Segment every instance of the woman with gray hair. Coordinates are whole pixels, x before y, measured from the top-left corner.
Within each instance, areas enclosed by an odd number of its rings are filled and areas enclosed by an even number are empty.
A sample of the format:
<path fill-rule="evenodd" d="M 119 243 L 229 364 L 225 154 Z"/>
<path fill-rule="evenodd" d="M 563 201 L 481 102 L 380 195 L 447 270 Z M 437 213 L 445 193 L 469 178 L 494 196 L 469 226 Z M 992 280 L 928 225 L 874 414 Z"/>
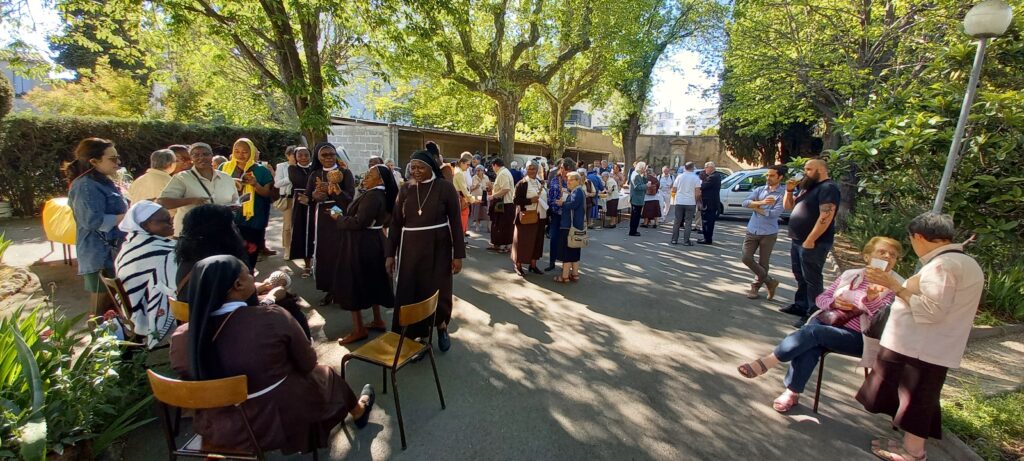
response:
<path fill-rule="evenodd" d="M 541 165 L 535 160 L 530 160 L 526 168 L 526 176 L 515 186 L 513 202 L 517 207 L 511 256 L 514 263 L 515 272 L 520 276 L 525 276 L 523 264 L 529 264 L 528 269 L 532 274 L 544 274 L 537 265 L 537 261 L 542 257 L 544 242 L 544 229 L 547 223 L 546 208 L 546 198 L 547 192 L 542 181 L 538 177 Z"/>
<path fill-rule="evenodd" d="M 881 346 L 875 364 L 855 398 L 870 412 L 887 414 L 892 417 L 892 424 L 905 432 L 902 443 L 882 438 L 872 441 L 872 452 L 880 458 L 895 461 L 917 461 L 926 459 L 925 442 L 928 437 L 940 439 L 942 435 L 940 395 L 949 368 L 959 368 L 984 288 L 984 272 L 975 260 L 963 252 L 963 245 L 953 243 L 955 230 L 952 218 L 948 215 L 929 212 L 916 217 L 908 224 L 908 233 L 913 250 L 920 257 L 921 269 L 903 283 L 889 273 L 873 268 L 867 268 L 867 281 L 897 293 L 880 341 Z"/>

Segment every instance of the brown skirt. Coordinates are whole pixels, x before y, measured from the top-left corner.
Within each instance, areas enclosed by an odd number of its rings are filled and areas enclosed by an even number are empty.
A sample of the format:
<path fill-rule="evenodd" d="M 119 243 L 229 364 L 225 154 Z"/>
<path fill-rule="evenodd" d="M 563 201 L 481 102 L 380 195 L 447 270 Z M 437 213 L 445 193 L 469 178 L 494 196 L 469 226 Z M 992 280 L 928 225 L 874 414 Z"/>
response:
<path fill-rule="evenodd" d="M 606 216 L 611 217 L 618 217 L 619 213 L 618 207 L 619 199 L 614 199 L 612 200 L 607 200 L 605 209 Z"/>
<path fill-rule="evenodd" d="M 875 365 L 855 397 L 868 412 L 887 414 L 893 418 L 893 424 L 907 432 L 922 438 L 942 439 L 940 396 L 948 368 L 914 359 L 882 347 L 879 352 Z"/>
<path fill-rule="evenodd" d="M 527 264 L 540 259 L 543 253 L 544 241 L 544 230 L 547 220 L 543 219 L 533 224 L 526 224 L 516 223 L 511 255 L 513 262 L 517 264 Z"/>
<path fill-rule="evenodd" d="M 645 219 L 653 219 L 661 217 L 661 210 L 660 201 L 656 200 L 645 201 L 642 211 L 642 217 Z"/>

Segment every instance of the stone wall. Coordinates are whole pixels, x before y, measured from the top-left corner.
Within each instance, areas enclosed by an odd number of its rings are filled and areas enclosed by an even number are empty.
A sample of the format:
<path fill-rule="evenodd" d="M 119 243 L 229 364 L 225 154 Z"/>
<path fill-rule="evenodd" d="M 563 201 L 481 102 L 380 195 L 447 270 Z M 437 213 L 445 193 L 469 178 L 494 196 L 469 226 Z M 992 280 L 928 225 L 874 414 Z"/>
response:
<path fill-rule="evenodd" d="M 659 167 L 667 165 L 677 167 L 691 160 L 701 166 L 708 161 L 713 161 L 717 165 L 735 170 L 755 168 L 756 166 L 745 164 L 730 156 L 720 144 L 719 139 L 715 136 L 640 135 L 637 141 L 637 159 Z M 572 129 L 575 140 L 574 147 L 590 150 L 609 152 L 611 161 L 623 161 L 622 147 L 610 136 L 601 131 L 581 128 Z"/>
<path fill-rule="evenodd" d="M 398 144 L 398 131 L 396 127 L 392 126 L 364 125 L 360 126 L 346 125 L 333 125 L 327 139 L 340 149 L 344 147 L 351 160 L 350 168 L 355 175 L 360 175 L 368 169 L 368 161 L 370 157 L 376 155 L 388 159 L 396 159 Z"/>

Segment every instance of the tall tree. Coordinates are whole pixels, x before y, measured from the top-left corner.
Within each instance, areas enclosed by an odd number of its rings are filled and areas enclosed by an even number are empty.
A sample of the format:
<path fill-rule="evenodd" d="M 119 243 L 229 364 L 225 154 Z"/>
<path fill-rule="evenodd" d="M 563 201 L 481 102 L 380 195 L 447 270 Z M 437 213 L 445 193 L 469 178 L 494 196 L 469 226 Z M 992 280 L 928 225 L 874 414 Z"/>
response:
<path fill-rule="evenodd" d="M 641 131 L 643 114 L 648 103 L 653 84 L 652 78 L 654 70 L 661 58 L 670 48 L 681 44 L 689 39 L 703 39 L 706 43 L 712 41 L 720 29 L 725 7 L 713 0 L 641 0 L 636 3 L 636 16 L 632 18 L 631 25 L 624 32 L 631 42 L 629 46 L 630 52 L 624 57 L 628 70 L 627 77 L 621 79 L 615 88 L 622 97 L 621 116 L 617 122 L 617 129 L 621 134 L 624 158 L 627 165 L 631 165 L 636 159 L 636 141 Z"/>
<path fill-rule="evenodd" d="M 493 101 L 497 120 L 497 133 L 503 156 L 508 160 L 512 159 L 520 105 L 530 85 L 546 85 L 567 62 L 590 47 L 592 0 L 495 0 L 476 2 L 464 0 L 408 2 L 397 2 L 382 0 L 363 1 L 364 12 L 374 25 L 374 38 L 380 42 L 374 47 L 381 61 L 396 72 L 417 72 L 425 78 L 444 78 L 455 82 L 474 92 L 484 94 Z M 546 54 L 546 50 L 557 50 L 552 60 L 537 59 Z"/>
<path fill-rule="evenodd" d="M 325 140 L 330 125 L 329 110 L 339 103 L 331 99 L 327 90 L 344 83 L 350 54 L 360 44 L 360 35 L 353 30 L 354 25 L 348 9 L 349 3 L 336 0 L 306 0 L 302 1 L 264 0 L 253 2 L 238 0 L 154 0 L 150 5 L 179 30 L 191 30 L 191 24 L 202 24 L 200 30 L 222 37 L 233 45 L 235 55 L 250 67 L 250 71 L 287 95 L 299 119 L 300 128 L 310 143 Z M 94 2 L 90 0 L 59 0 L 76 9 L 103 8 L 103 17 L 93 19 L 101 22 L 95 30 L 99 31 L 121 26 L 118 21 L 138 21 L 142 19 L 126 13 L 125 0 Z M 95 43 L 80 34 L 77 38 L 81 43 Z"/>

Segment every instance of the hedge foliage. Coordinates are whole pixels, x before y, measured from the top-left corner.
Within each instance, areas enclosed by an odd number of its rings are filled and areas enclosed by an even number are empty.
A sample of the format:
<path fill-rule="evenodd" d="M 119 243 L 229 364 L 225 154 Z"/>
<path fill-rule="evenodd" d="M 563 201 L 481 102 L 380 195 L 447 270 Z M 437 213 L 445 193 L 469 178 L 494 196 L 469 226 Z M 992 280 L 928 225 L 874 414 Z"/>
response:
<path fill-rule="evenodd" d="M 10 201 L 16 215 L 28 216 L 39 212 L 42 203 L 51 197 L 67 195 L 67 184 L 60 171 L 63 163 L 71 159 L 76 145 L 81 139 L 92 136 L 110 139 L 115 143 L 123 166 L 136 177 L 147 169 L 151 152 L 172 144 L 209 143 L 217 154 L 228 155 L 233 142 L 240 137 L 250 137 L 261 152 L 261 159 L 274 163 L 282 160 L 285 146 L 299 142 L 299 132 L 267 128 L 224 126 L 204 126 L 163 121 L 114 119 L 85 117 L 45 117 L 23 114 L 11 114 L 0 120 L 0 200 Z"/>

